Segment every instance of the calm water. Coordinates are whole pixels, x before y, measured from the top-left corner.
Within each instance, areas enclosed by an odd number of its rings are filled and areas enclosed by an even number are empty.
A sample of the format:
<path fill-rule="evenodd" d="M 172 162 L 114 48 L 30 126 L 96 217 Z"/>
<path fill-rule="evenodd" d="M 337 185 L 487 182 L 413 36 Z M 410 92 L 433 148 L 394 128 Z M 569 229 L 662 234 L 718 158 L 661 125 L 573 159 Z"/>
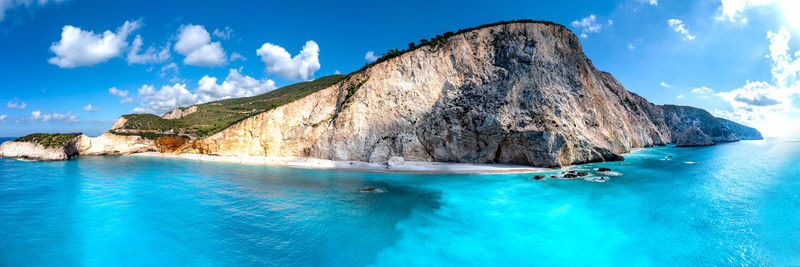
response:
<path fill-rule="evenodd" d="M 623 174 L 604 183 L 575 180 L 528 181 L 529 175 L 404 175 L 297 169 L 177 160 L 126 157 L 90 157 L 64 162 L 27 162 L 0 158 L 0 265 L 193 265 L 347 265 L 508 265 L 800 265 L 800 143 L 774 139 L 765 141 L 749 141 L 702 148 L 652 148 L 629 154 L 624 162 L 587 165 L 579 168 L 609 167 Z M 368 185 L 387 190 L 379 194 L 360 193 L 358 189 Z M 659 160 L 671 154 L 673 161 Z"/>

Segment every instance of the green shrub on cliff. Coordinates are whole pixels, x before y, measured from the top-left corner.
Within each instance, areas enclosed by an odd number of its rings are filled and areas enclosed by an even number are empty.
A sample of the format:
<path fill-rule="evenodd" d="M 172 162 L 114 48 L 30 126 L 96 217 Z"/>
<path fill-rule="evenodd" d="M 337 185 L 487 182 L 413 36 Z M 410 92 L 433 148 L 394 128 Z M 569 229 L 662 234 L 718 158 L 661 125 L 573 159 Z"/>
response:
<path fill-rule="evenodd" d="M 27 142 L 39 144 L 47 148 L 60 148 L 66 145 L 69 141 L 78 136 L 82 133 L 68 133 L 62 134 L 58 133 L 54 134 L 40 133 L 35 133 L 29 135 L 18 138 L 12 141 L 19 142 Z"/>

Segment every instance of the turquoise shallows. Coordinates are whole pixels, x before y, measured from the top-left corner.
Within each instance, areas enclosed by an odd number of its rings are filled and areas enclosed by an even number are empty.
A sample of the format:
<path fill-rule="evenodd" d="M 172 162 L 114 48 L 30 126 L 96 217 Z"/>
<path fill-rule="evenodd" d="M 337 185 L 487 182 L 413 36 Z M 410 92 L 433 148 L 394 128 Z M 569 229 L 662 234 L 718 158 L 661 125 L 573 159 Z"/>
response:
<path fill-rule="evenodd" d="M 757 265 L 800 266 L 800 143 L 770 138 L 764 141 L 747 141 L 700 148 L 657 147 L 628 154 L 625 161 L 574 167 L 585 169 L 608 167 L 623 174 L 603 183 L 580 180 L 527 180 L 533 175 L 415 175 L 299 169 L 126 156 L 112 157 L 88 157 L 62 162 L 34 162 L 0 159 L 0 265 L 13 266 L 45 265 L 132 266 L 216 265 L 343 266 L 380 265 L 396 266 L 465 265 L 501 266 L 570 265 L 614 266 Z M 386 193 L 361 193 L 358 189 L 369 185 L 381 189 Z"/>

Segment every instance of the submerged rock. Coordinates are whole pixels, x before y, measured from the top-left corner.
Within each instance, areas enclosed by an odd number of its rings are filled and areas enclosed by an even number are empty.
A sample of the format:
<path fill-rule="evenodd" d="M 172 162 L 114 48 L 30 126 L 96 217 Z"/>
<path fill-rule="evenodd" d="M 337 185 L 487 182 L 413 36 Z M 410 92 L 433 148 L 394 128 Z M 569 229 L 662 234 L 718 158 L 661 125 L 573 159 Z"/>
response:
<path fill-rule="evenodd" d="M 533 180 L 541 180 L 545 179 L 545 176 L 541 175 L 535 175 L 533 178 Z"/>
<path fill-rule="evenodd" d="M 678 147 L 708 146 L 715 145 L 715 142 L 698 127 L 694 126 L 686 130 L 678 139 L 676 145 Z"/>
<path fill-rule="evenodd" d="M 361 188 L 359 191 L 359 192 L 364 193 L 384 193 L 385 191 L 385 190 L 378 188 L 377 188 L 370 186 L 366 186 L 368 187 Z"/>
<path fill-rule="evenodd" d="M 609 168 L 601 167 L 597 169 L 597 171 L 602 172 L 607 172 L 612 170 Z"/>

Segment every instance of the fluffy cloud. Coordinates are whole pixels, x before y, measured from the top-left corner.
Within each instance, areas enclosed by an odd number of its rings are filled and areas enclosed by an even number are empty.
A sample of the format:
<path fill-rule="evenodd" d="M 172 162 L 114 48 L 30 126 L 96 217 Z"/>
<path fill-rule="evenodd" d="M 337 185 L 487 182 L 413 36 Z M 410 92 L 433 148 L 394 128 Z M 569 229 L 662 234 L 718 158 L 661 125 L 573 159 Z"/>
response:
<path fill-rule="evenodd" d="M 782 16 L 789 25 L 796 28 L 800 28 L 800 16 L 797 16 L 797 11 L 800 10 L 800 1 L 794 0 L 722 0 L 720 8 L 721 14 L 716 18 L 720 20 L 727 20 L 731 22 L 737 22 L 746 23 L 748 20 L 745 14 L 748 9 L 754 9 L 758 8 L 765 9 L 770 9 L 767 11 L 770 16 Z"/>
<path fill-rule="evenodd" d="M 25 109 L 27 106 L 28 105 L 24 102 L 14 102 L 10 100 L 9 102 L 8 100 L 7 107 L 10 109 Z"/>
<path fill-rule="evenodd" d="M 74 114 L 70 111 L 64 114 L 60 113 L 43 113 L 40 111 L 32 111 L 30 119 L 33 121 L 40 121 L 47 122 L 53 120 L 53 121 L 70 122 L 77 122 L 79 117 L 77 114 Z"/>
<path fill-rule="evenodd" d="M 144 85 L 138 91 L 138 95 L 143 104 L 135 108 L 133 112 L 142 113 L 162 114 L 178 107 L 236 97 L 246 97 L 261 94 L 276 88 L 273 80 L 257 80 L 251 77 L 243 75 L 236 69 L 230 69 L 229 73 L 225 80 L 219 85 L 216 77 L 203 76 L 198 83 L 198 88 L 192 92 L 183 84 L 177 83 L 171 86 L 162 86 L 160 90 L 156 90 L 154 86 L 150 85 Z"/>
<path fill-rule="evenodd" d="M 4 114 L 2 115 L 0 115 L 0 121 L 5 121 L 8 116 Z"/>
<path fill-rule="evenodd" d="M 653 6 L 657 6 L 658 5 L 658 1 L 656 0 L 650 0 L 649 3 L 649 4 Z"/>
<path fill-rule="evenodd" d="M 671 88 L 672 86 L 668 84 L 667 83 L 662 81 L 661 83 L 660 81 L 660 86 L 661 86 L 665 88 Z"/>
<path fill-rule="evenodd" d="M 49 3 L 56 2 L 62 2 L 65 0 L 35 0 L 37 1 L 31 0 L 0 0 L 0 22 L 4 21 L 5 11 L 13 8 L 22 7 L 29 7 L 35 4 L 40 5 L 38 6 L 43 6 Z"/>
<path fill-rule="evenodd" d="M 373 51 L 369 50 L 371 51 L 367 51 L 365 56 L 364 59 L 369 62 L 373 62 L 377 60 L 378 58 Z"/>
<path fill-rule="evenodd" d="M 164 62 L 170 58 L 170 44 L 168 43 L 159 50 L 152 46 L 148 48 L 141 54 L 138 53 L 142 50 L 143 42 L 141 35 L 137 35 L 132 43 L 131 48 L 127 55 L 127 60 L 129 64 L 139 64 L 160 63 Z"/>
<path fill-rule="evenodd" d="M 185 57 L 183 61 L 185 65 L 206 66 L 219 66 L 225 64 L 227 57 L 221 46 L 221 42 L 211 42 L 209 33 L 203 26 L 188 24 L 180 27 L 178 35 L 178 40 L 174 46 L 174 50 Z"/>
<path fill-rule="evenodd" d="M 667 22 L 670 27 L 677 33 L 681 35 L 682 40 L 686 41 L 687 40 L 693 40 L 697 37 L 693 35 L 692 35 L 683 22 L 679 19 L 669 19 Z"/>
<path fill-rule="evenodd" d="M 580 20 L 576 20 L 571 23 L 572 27 L 581 31 L 580 38 L 587 38 L 589 33 L 597 33 L 601 31 L 603 27 L 603 23 L 597 21 L 596 15 L 591 14 L 589 16 L 584 18 Z M 613 23 L 613 21 L 609 19 L 606 23 L 610 27 Z"/>
<path fill-rule="evenodd" d="M 82 109 L 86 112 L 96 112 L 100 110 L 100 108 L 92 106 L 93 105 L 89 104 Z"/>
<path fill-rule="evenodd" d="M 231 38 L 233 30 L 229 27 L 227 26 L 223 29 L 218 29 L 218 28 L 213 31 L 213 34 L 218 37 L 224 40 L 227 40 Z"/>
<path fill-rule="evenodd" d="M 685 97 L 685 95 L 683 94 L 678 94 L 680 95 L 676 96 L 676 99 L 681 99 Z"/>
<path fill-rule="evenodd" d="M 230 69 L 229 73 L 225 80 L 221 84 L 217 84 L 217 78 L 213 77 L 205 76 L 198 82 L 197 94 L 201 102 L 208 102 L 223 99 L 238 97 L 247 97 L 261 94 L 276 88 L 274 81 L 270 80 L 260 81 L 248 76 L 244 76 L 240 74 L 239 70 L 234 69 Z"/>
<path fill-rule="evenodd" d="M 792 54 L 789 50 L 790 33 L 783 26 L 778 32 L 768 31 L 767 38 L 770 42 L 768 58 L 771 62 L 772 82 L 760 81 L 747 81 L 744 86 L 728 92 L 723 92 L 716 94 L 731 104 L 733 111 L 717 111 L 719 115 L 757 127 L 769 136 L 787 136 L 787 134 L 800 136 L 800 124 L 791 122 L 800 122 L 800 117 L 793 108 L 791 99 L 800 95 L 800 50 Z"/>
<path fill-rule="evenodd" d="M 141 23 L 138 21 L 127 21 L 114 32 L 107 30 L 100 34 L 96 34 L 91 31 L 85 31 L 77 27 L 69 25 L 63 27 L 60 41 L 51 45 L 50 49 L 56 56 L 49 59 L 48 62 L 63 68 L 72 68 L 82 66 L 91 66 L 121 55 L 128 44 L 126 40 L 129 34 L 133 31 L 141 27 Z"/>
<path fill-rule="evenodd" d="M 309 80 L 321 66 L 318 59 L 319 53 L 319 46 L 313 41 L 307 41 L 300 53 L 292 57 L 283 47 L 268 43 L 264 44 L 256 51 L 266 65 L 266 72 L 276 74 L 287 79 L 294 79 Z"/>
<path fill-rule="evenodd" d="M 164 86 L 159 90 L 155 90 L 154 86 L 150 85 L 143 85 L 138 91 L 139 97 L 147 103 L 135 108 L 133 112 L 142 113 L 147 113 L 162 114 L 177 107 L 190 105 L 198 103 L 198 97 L 187 90 L 185 84 L 175 84 L 171 86 Z"/>

